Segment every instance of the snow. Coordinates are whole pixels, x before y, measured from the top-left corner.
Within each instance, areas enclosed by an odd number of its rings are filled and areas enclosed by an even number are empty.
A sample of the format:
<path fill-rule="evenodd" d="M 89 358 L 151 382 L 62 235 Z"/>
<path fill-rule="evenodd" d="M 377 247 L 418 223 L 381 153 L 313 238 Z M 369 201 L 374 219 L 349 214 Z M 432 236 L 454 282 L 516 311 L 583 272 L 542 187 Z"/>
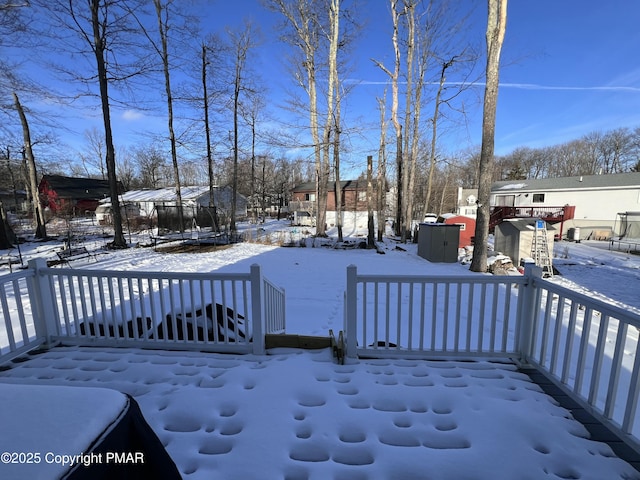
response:
<path fill-rule="evenodd" d="M 579 291 L 588 293 L 623 308 L 633 307 L 630 309 L 640 314 L 640 256 L 616 250 L 608 250 L 609 242 L 595 241 L 584 241 L 580 243 L 561 242 L 555 250 L 557 258 L 553 260 L 555 266 L 560 270 L 562 276 L 556 277 L 555 281 Z"/>
<path fill-rule="evenodd" d="M 27 454 L 40 453 L 40 458 L 32 457 L 33 463 L 3 463 L 0 467 L 0 476 L 5 479 L 16 478 L 44 478 L 45 474 L 57 478 L 66 472 L 74 460 L 65 457 L 65 461 L 54 461 L 56 455 L 76 455 L 86 451 L 98 436 L 109 427 L 125 409 L 128 401 L 123 394 L 113 389 L 95 388 L 72 388 L 56 386 L 28 385 L 19 385 L 3 383 L 0 386 L 0 423 L 3 433 L 0 437 L 0 452 L 21 452 Z"/>
<path fill-rule="evenodd" d="M 614 456 L 608 445 L 587 440 L 587 430 L 512 365 L 486 362 L 447 362 L 362 360 L 345 365 L 335 364 L 328 350 L 310 351 L 280 350 L 265 356 L 142 351 L 133 349 L 93 349 L 86 347 L 56 348 L 2 373 L 2 382 L 109 387 L 135 396 L 146 418 L 186 479 L 306 478 L 313 479 L 340 478 L 504 479 L 571 478 L 589 479 L 640 478 L 638 471 Z M 51 445 L 61 445 L 54 437 Z"/>
<path fill-rule="evenodd" d="M 504 190 L 519 189 L 526 188 L 528 184 L 524 183 L 515 183 L 513 184 L 509 184 L 499 187 L 499 190 Z"/>
<path fill-rule="evenodd" d="M 415 360 L 359 360 L 337 365 L 328 350 L 308 351 L 277 349 L 264 356 L 209 354 L 193 352 L 156 352 L 132 349 L 94 349 L 86 347 L 58 347 L 0 373 L 1 383 L 110 388 L 133 396 L 186 479 L 237 478 L 323 479 L 328 478 L 514 479 L 561 478 L 599 479 L 640 478 L 640 473 L 616 457 L 607 445 L 588 440 L 585 428 L 512 365 L 487 362 L 435 362 Z M 203 254 L 162 254 L 150 248 L 134 248 L 109 253 L 73 267 L 122 270 L 204 272 L 247 272 L 251 264 L 261 264 L 264 276 L 287 291 L 287 333 L 326 335 L 329 329 L 342 330 L 343 293 L 346 285 L 346 265 L 355 264 L 361 273 L 473 275 L 464 264 L 432 264 L 416 256 L 416 245 L 397 246 L 391 242 L 384 244 L 384 256 L 370 250 L 336 250 L 328 248 L 286 248 L 249 242 Z M 563 243 L 554 262 L 562 274 L 552 280 L 639 310 L 640 257 L 608 250 L 606 242 Z M 51 255 L 50 247 L 43 244 L 24 255 Z M 284 227 L 275 222 L 262 226 L 266 232 Z"/>

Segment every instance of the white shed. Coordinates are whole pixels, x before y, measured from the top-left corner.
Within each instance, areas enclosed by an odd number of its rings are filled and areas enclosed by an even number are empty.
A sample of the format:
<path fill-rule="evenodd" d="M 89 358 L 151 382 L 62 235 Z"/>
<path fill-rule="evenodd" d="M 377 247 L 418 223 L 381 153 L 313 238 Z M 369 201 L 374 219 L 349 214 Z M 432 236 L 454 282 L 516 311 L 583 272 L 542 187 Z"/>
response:
<path fill-rule="evenodd" d="M 525 258 L 531 258 L 532 254 L 532 249 L 535 232 L 535 226 L 537 219 L 509 219 L 502 222 L 496 226 L 494 236 L 494 250 L 510 257 L 515 265 L 519 265 L 521 260 Z M 556 229 L 551 225 L 546 223 L 547 235 L 547 242 L 549 249 L 549 258 L 553 258 L 554 236 Z"/>
<path fill-rule="evenodd" d="M 140 215 L 145 216 L 155 216 L 155 211 L 158 206 L 176 206 L 176 194 L 174 186 L 169 188 L 133 190 L 123 193 L 120 197 L 121 203 L 136 205 L 140 210 Z M 200 206 L 204 207 L 209 205 L 209 186 L 183 186 L 181 189 L 181 196 L 184 207 L 193 207 Z M 214 203 L 219 215 L 229 215 L 232 195 L 232 188 L 228 187 L 214 187 Z M 247 199 L 242 195 L 237 192 L 236 205 L 236 218 L 244 218 L 247 214 Z"/>

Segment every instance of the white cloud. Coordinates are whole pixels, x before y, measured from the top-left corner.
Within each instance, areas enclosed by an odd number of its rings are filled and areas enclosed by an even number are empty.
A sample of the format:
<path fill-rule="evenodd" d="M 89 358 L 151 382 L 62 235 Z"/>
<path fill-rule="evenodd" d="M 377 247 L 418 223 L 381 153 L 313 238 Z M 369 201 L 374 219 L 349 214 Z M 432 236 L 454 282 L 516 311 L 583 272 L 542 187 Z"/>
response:
<path fill-rule="evenodd" d="M 141 119 L 145 116 L 140 112 L 135 110 L 128 109 L 124 111 L 122 115 L 122 119 L 128 121 L 136 121 Z"/>

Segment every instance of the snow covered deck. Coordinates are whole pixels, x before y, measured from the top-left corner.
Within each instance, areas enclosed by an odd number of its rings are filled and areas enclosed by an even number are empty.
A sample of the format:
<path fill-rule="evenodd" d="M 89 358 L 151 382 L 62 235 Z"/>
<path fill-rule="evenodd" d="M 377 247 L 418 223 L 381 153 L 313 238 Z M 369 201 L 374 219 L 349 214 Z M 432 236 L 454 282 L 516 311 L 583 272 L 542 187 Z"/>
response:
<path fill-rule="evenodd" d="M 615 456 L 608 445 L 590 440 L 587 430 L 513 364 L 489 362 L 446 362 L 411 360 L 357 360 L 341 366 L 334 363 L 329 350 L 309 351 L 280 350 L 264 356 L 181 352 L 153 352 L 135 349 L 59 347 L 12 364 L 12 369 L 0 372 L 0 382 L 109 388 L 131 394 L 186 479 L 234 479 L 259 478 L 315 479 L 338 478 L 505 479 L 523 478 L 640 479 L 640 472 Z"/>

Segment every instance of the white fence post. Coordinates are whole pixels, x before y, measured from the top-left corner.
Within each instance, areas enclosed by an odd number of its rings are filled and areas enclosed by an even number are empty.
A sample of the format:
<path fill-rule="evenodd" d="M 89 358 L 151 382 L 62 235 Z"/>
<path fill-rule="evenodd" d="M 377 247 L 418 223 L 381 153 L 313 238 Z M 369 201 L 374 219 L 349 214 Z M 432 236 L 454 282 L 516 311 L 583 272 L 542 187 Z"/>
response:
<path fill-rule="evenodd" d="M 357 355 L 357 273 L 357 268 L 354 264 L 347 267 L 347 276 L 345 300 L 346 304 L 345 311 L 346 315 L 345 322 L 346 350 L 346 356 L 350 358 L 355 358 Z"/>
<path fill-rule="evenodd" d="M 36 258 L 28 261 L 28 268 L 35 272 L 31 285 L 29 289 L 30 300 L 32 304 L 32 310 L 34 325 L 37 337 L 44 338 L 46 344 L 51 344 L 51 336 L 58 333 L 56 313 L 57 309 L 54 306 L 55 301 L 51 293 L 50 284 L 47 276 L 42 273 L 42 270 L 47 268 L 46 260 L 42 258 Z"/>
<path fill-rule="evenodd" d="M 258 355 L 262 355 L 266 353 L 265 339 L 264 310 L 264 288 L 263 279 L 260 266 L 254 263 L 250 268 L 251 285 L 252 319 L 253 353 Z"/>
<path fill-rule="evenodd" d="M 519 351 L 522 361 L 527 362 L 532 354 L 534 325 L 536 321 L 536 313 L 537 309 L 535 303 L 537 288 L 534 280 L 542 278 L 542 268 L 537 266 L 533 263 L 526 263 L 524 274 L 526 281 L 522 288 L 522 292 L 523 296 L 520 323 L 520 332 L 518 342 Z"/>

